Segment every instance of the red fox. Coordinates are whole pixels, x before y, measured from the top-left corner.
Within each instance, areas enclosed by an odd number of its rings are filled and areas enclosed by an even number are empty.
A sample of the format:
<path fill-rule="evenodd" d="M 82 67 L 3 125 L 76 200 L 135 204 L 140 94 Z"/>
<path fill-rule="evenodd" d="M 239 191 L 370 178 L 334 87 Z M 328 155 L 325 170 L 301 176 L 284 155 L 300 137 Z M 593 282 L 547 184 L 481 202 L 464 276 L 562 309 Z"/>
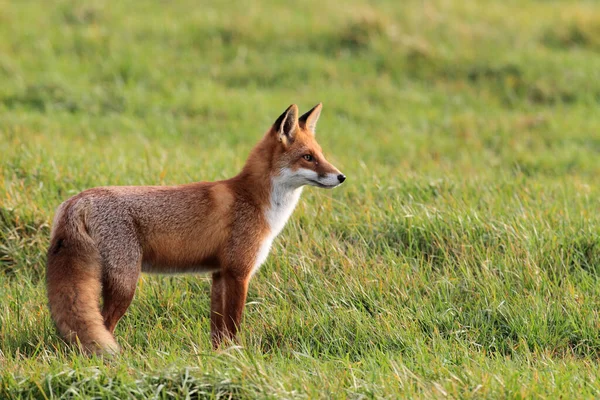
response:
<path fill-rule="evenodd" d="M 121 350 L 113 335 L 116 325 L 132 302 L 140 273 L 183 273 L 212 272 L 211 305 L 211 342 L 216 349 L 223 340 L 233 340 L 240 325 L 250 279 L 267 257 L 274 239 L 279 234 L 296 206 L 304 185 L 333 189 L 347 178 L 325 159 L 314 132 L 322 107 L 320 103 L 298 119 L 298 107 L 293 103 L 277 120 L 251 152 L 241 172 L 231 179 L 213 182 L 202 182 L 173 186 L 155 186 L 99 187 L 86 190 L 67 200 L 58 207 L 53 223 L 47 259 L 47 289 L 50 312 L 60 334 L 68 341 L 79 344 L 86 353 L 113 354 Z M 100 309 L 100 295 L 104 300 Z"/>

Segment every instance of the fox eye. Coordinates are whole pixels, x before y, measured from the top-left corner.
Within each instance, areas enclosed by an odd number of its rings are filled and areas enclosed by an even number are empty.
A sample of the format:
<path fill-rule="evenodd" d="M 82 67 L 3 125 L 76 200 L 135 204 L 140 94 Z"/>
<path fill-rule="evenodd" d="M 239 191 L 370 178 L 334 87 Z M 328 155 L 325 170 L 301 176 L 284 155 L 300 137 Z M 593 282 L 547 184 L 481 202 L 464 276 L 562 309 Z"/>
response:
<path fill-rule="evenodd" d="M 303 155 L 303 158 L 308 161 L 311 162 L 309 161 L 313 161 L 314 158 L 313 157 L 311 154 L 307 154 Z"/>

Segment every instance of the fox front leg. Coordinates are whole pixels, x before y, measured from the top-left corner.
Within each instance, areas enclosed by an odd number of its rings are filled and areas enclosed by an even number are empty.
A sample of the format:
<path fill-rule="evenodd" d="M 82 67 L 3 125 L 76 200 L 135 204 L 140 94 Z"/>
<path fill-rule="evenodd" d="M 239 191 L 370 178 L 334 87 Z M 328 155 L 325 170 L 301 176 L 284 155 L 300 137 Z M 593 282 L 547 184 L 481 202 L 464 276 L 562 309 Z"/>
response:
<path fill-rule="evenodd" d="M 224 311 L 224 280 L 221 272 L 216 272 L 212 274 L 211 301 L 211 309 L 210 313 L 211 327 L 211 340 L 213 348 L 217 349 L 223 338 L 225 328 Z"/>
<path fill-rule="evenodd" d="M 241 323 L 244 306 L 246 301 L 249 281 L 249 277 L 241 277 L 235 274 L 229 273 L 223 273 L 224 303 L 223 313 L 224 327 L 221 339 L 234 340 Z"/>

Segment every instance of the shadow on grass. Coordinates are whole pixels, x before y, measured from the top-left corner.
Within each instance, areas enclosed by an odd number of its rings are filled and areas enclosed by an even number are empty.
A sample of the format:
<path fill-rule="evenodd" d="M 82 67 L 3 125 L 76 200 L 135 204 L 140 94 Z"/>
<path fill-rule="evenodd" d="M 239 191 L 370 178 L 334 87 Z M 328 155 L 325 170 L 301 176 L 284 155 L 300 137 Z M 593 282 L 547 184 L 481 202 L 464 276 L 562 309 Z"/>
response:
<path fill-rule="evenodd" d="M 6 355 L 19 358 L 37 358 L 41 353 L 53 352 L 57 349 L 67 349 L 73 347 L 61 339 L 53 326 L 49 326 L 45 321 L 40 326 L 38 330 L 34 327 L 29 326 L 25 327 L 21 326 L 15 326 L 7 330 L 0 338 L 2 345 L 2 352 Z"/>
<path fill-rule="evenodd" d="M 44 222 L 36 220 L 32 215 L 21 215 L 11 210 L 0 207 L 0 274 L 17 279 L 22 279 L 30 276 L 35 283 L 42 277 L 42 266 L 45 265 L 45 239 L 49 237 L 49 226 Z"/>
<path fill-rule="evenodd" d="M 541 37 L 541 42 L 548 47 L 560 49 L 585 48 L 592 50 L 596 50 L 600 49 L 600 16 L 597 14 L 578 14 L 565 19 L 562 23 L 552 25 L 546 28 Z"/>

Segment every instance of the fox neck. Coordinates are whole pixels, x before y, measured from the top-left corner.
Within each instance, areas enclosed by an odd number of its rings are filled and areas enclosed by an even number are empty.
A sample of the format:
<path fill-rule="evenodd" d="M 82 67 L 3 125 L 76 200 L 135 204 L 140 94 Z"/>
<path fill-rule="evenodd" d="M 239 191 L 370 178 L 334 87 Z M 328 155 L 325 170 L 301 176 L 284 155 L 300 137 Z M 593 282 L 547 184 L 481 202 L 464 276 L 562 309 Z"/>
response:
<path fill-rule="evenodd" d="M 285 171 L 282 171 L 281 175 L 274 176 L 271 180 L 271 189 L 269 206 L 265 211 L 265 216 L 269 225 L 271 236 L 276 237 L 283 228 L 291 215 L 297 204 L 302 191 L 302 187 L 295 187 L 291 186 L 286 182 Z"/>
<path fill-rule="evenodd" d="M 278 167 L 274 161 L 275 149 L 281 144 L 269 138 L 269 131 L 251 152 L 239 178 L 247 190 L 247 195 L 253 197 L 253 203 L 259 205 L 268 224 L 269 232 L 268 236 L 271 240 L 280 233 L 296 206 L 302 192 L 302 188 L 292 184 L 289 178 L 290 170 Z"/>
<path fill-rule="evenodd" d="M 266 259 L 270 251 L 271 246 L 275 238 L 281 231 L 295 208 L 301 194 L 302 188 L 298 188 L 290 187 L 286 181 L 284 176 L 278 175 L 271 178 L 271 188 L 268 206 L 263 209 L 263 214 L 268 226 L 268 233 L 263 239 L 253 267 L 252 275 L 256 272 L 260 266 Z"/>

